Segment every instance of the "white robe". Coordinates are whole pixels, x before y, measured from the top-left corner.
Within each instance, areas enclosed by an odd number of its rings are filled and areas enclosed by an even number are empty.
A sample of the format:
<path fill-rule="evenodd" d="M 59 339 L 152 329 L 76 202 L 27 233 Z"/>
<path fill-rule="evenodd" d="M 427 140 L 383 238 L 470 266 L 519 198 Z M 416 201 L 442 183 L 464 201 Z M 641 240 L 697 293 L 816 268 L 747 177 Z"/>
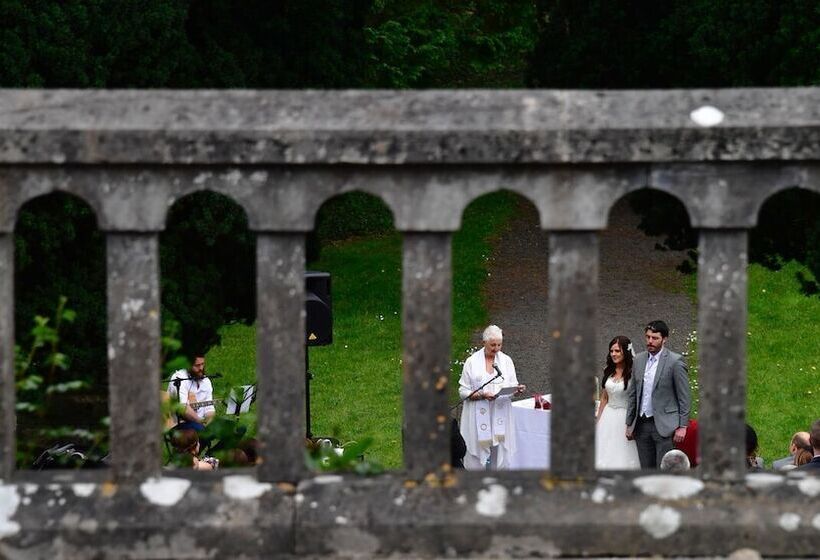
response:
<path fill-rule="evenodd" d="M 461 434 L 465 441 L 468 455 L 473 456 L 473 462 L 484 466 L 491 453 L 491 447 L 484 447 L 480 445 L 478 431 L 476 424 L 476 411 L 478 403 L 489 406 L 494 413 L 495 401 L 478 401 L 466 400 L 463 405 L 460 426 Z M 466 360 L 459 382 L 459 395 L 462 400 L 468 397 L 471 393 L 496 375 L 495 370 L 491 374 L 486 372 L 485 366 L 484 349 L 481 348 Z M 509 469 L 509 459 L 516 450 L 515 439 L 515 427 L 511 407 L 507 407 L 507 412 L 505 420 L 506 432 L 504 439 L 497 446 L 497 469 Z M 502 352 L 498 352 L 496 364 L 503 375 L 503 379 L 499 379 L 482 389 L 496 394 L 502 387 L 513 387 L 518 385 L 515 367 L 511 358 Z M 469 464 L 465 456 L 465 468 Z"/>

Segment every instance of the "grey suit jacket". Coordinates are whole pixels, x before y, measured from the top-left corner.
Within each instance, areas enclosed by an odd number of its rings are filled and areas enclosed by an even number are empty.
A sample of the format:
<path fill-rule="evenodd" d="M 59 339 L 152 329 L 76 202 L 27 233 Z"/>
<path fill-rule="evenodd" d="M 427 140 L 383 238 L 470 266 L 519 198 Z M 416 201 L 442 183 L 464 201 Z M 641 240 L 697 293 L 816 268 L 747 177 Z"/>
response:
<path fill-rule="evenodd" d="M 659 359 L 652 391 L 652 404 L 656 429 L 662 437 L 670 437 L 676 428 L 688 426 L 691 401 L 687 364 L 681 355 L 664 348 L 659 353 Z M 649 354 L 645 351 L 638 354 L 633 361 L 632 381 L 629 385 L 626 426 L 634 426 L 641 407 L 641 400 L 643 393 L 643 379 Z"/>

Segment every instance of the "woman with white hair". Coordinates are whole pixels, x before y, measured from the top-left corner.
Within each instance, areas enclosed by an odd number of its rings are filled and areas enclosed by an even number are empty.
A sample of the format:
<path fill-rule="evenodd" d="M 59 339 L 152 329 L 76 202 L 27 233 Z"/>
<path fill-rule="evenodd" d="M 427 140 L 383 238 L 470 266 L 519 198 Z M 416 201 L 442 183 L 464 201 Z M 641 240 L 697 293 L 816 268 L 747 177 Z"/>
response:
<path fill-rule="evenodd" d="M 495 398 L 503 387 L 516 387 L 516 395 L 523 393 L 527 387 L 518 383 L 512 359 L 501 351 L 503 336 L 501 329 L 495 325 L 489 325 L 483 333 L 483 347 L 466 359 L 459 383 L 459 395 L 463 402 L 460 430 L 466 444 L 467 452 L 464 458 L 464 465 L 467 470 L 508 469 L 511 455 L 515 452 L 514 426 L 510 398 Z"/>

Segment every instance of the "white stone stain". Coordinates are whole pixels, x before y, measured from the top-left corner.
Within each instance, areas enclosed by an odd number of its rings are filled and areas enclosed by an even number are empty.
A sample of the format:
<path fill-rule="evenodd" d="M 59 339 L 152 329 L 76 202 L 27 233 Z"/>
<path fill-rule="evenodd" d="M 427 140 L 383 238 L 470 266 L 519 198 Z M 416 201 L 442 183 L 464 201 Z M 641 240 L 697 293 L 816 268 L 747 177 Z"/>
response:
<path fill-rule="evenodd" d="M 194 184 L 198 185 L 202 185 L 212 177 L 212 173 L 208 172 L 204 172 L 206 173 L 201 173 L 197 175 L 194 179 Z"/>
<path fill-rule="evenodd" d="M 725 116 L 723 112 L 712 106 L 706 105 L 698 108 L 690 113 L 690 117 L 693 122 L 699 126 L 704 127 L 713 127 L 723 122 Z"/>
<path fill-rule="evenodd" d="M 486 489 L 479 490 L 477 496 L 476 510 L 478 514 L 490 517 L 499 517 L 505 514 L 508 496 L 508 491 L 504 486 L 497 484 L 492 484 Z"/>
<path fill-rule="evenodd" d="M 393 500 L 394 504 L 399 507 L 401 507 L 404 503 L 406 499 L 406 494 L 402 493 Z"/>
<path fill-rule="evenodd" d="M 820 531 L 820 514 L 818 514 L 813 517 L 812 522 L 812 526 L 819 531 Z"/>
<path fill-rule="evenodd" d="M 344 479 L 339 475 L 321 475 L 313 478 L 313 483 L 322 485 L 326 484 L 335 484 L 342 483 Z"/>
<path fill-rule="evenodd" d="M 168 477 L 158 478 L 153 477 L 148 479 L 140 485 L 140 492 L 148 501 L 154 504 L 167 507 L 172 506 L 179 502 L 188 490 L 191 485 L 189 480 Z"/>
<path fill-rule="evenodd" d="M 21 500 L 16 486 L 0 484 L 0 539 L 17 534 L 20 530 L 20 525 L 10 519 L 16 512 Z"/>
<path fill-rule="evenodd" d="M 663 539 L 675 533 L 680 526 L 681 522 L 681 514 L 677 511 L 669 507 L 652 504 L 642 511 L 639 517 L 639 523 L 643 529 L 655 539 Z"/>
<path fill-rule="evenodd" d="M 245 500 L 258 498 L 267 491 L 272 489 L 271 483 L 261 483 L 253 477 L 248 475 L 230 475 L 223 478 L 223 487 L 225 494 L 231 498 L 239 500 Z"/>
<path fill-rule="evenodd" d="M 344 525 L 348 524 L 348 520 L 346 517 L 342 516 L 337 516 L 335 519 L 336 524 L 343 525 Z"/>
<path fill-rule="evenodd" d="M 76 483 L 72 485 L 72 489 L 74 493 L 77 497 L 89 497 L 93 493 L 95 488 L 95 484 L 91 483 Z"/>
<path fill-rule="evenodd" d="M 703 482 L 697 479 L 685 476 L 663 475 L 652 475 L 636 478 L 632 483 L 641 490 L 644 494 L 662 499 L 673 500 L 690 497 L 700 492 L 704 486 Z"/>
<path fill-rule="evenodd" d="M 223 175 L 223 179 L 232 186 L 236 186 L 242 178 L 242 173 L 238 170 L 235 169 Z"/>
<path fill-rule="evenodd" d="M 140 312 L 145 305 L 145 301 L 141 299 L 128 298 L 122 303 L 121 308 L 124 319 L 127 321 Z"/>
<path fill-rule="evenodd" d="M 785 479 L 780 475 L 772 473 L 750 473 L 746 475 L 746 485 L 751 488 L 760 490 L 761 489 L 769 488 L 783 484 Z"/>
<path fill-rule="evenodd" d="M 38 488 L 38 484 L 27 483 L 23 485 L 23 490 L 26 495 L 31 495 L 37 492 Z"/>
<path fill-rule="evenodd" d="M 257 182 L 261 183 L 266 181 L 268 177 L 268 173 L 264 171 L 256 171 L 256 172 L 251 173 L 250 178 L 253 182 Z"/>
<path fill-rule="evenodd" d="M 780 527 L 786 531 L 792 532 L 798 529 L 801 519 L 799 515 L 795 513 L 791 512 L 787 512 L 782 514 L 779 518 L 779 523 Z"/>
<path fill-rule="evenodd" d="M 806 477 L 798 482 L 797 485 L 800 491 L 807 495 L 811 497 L 816 497 L 820 492 L 820 479 L 816 477 Z"/>
<path fill-rule="evenodd" d="M 607 497 L 607 491 L 600 486 L 597 486 L 590 496 L 592 501 L 597 504 L 604 503 Z"/>

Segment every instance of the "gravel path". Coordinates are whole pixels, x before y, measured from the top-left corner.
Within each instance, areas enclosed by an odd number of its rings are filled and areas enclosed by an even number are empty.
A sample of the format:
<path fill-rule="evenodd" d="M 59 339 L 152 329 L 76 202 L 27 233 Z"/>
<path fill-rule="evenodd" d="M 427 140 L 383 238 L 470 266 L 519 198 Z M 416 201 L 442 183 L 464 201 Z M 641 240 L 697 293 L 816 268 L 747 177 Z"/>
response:
<path fill-rule="evenodd" d="M 600 290 L 598 304 L 599 327 L 593 351 L 599 356 L 603 368 L 609 340 L 620 333 L 634 340 L 636 352 L 642 350 L 643 324 L 654 319 L 663 319 L 671 328 L 669 348 L 678 351 L 685 350 L 685 338 L 694 327 L 695 310 L 693 303 L 684 291 L 683 276 L 674 269 L 685 257 L 684 252 L 655 250 L 661 239 L 647 236 L 637 228 L 639 218 L 623 200 L 613 208 L 610 217 L 610 227 L 601 234 Z M 504 350 L 513 357 L 520 382 L 527 383 L 530 391 L 551 392 L 549 345 L 550 340 L 547 334 L 548 294 L 548 234 L 538 227 L 537 211 L 532 205 L 522 200 L 515 218 L 497 241 L 491 261 L 486 291 L 490 320 L 504 330 Z M 474 335 L 474 345 L 480 344 L 481 331 Z"/>

